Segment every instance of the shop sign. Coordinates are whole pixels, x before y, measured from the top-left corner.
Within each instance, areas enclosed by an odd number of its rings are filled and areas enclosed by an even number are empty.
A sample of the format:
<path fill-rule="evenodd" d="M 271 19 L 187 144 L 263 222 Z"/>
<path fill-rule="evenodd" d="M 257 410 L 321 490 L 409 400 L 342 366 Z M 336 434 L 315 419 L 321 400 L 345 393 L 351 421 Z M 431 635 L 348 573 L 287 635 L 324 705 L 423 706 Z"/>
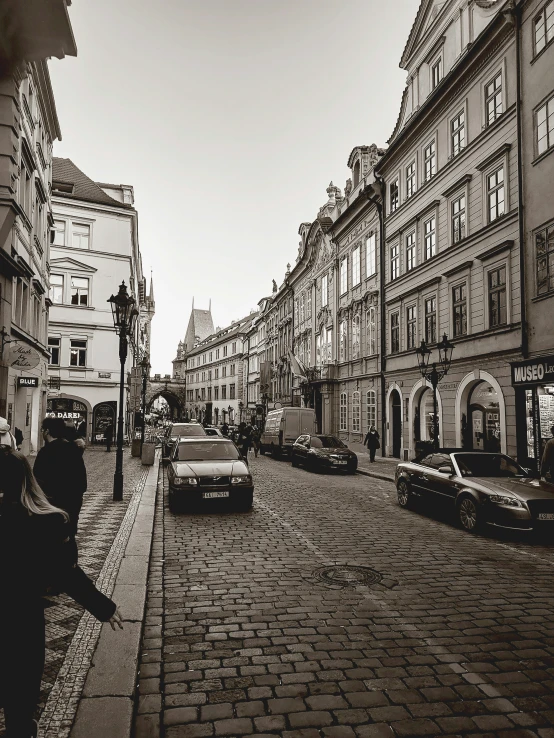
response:
<path fill-rule="evenodd" d="M 554 356 L 542 357 L 522 362 L 511 363 L 512 375 L 512 385 L 517 386 L 529 384 L 539 384 L 554 383 Z"/>
<path fill-rule="evenodd" d="M 47 402 L 47 410 L 46 417 L 60 418 L 66 420 L 86 420 L 87 416 L 87 407 L 82 402 L 68 398 L 49 398 Z"/>
<path fill-rule="evenodd" d="M 9 356 L 8 360 L 11 367 L 21 369 L 33 369 L 37 367 L 40 362 L 40 355 L 35 349 L 24 343 L 19 341 L 11 341 L 9 349 Z"/>
<path fill-rule="evenodd" d="M 17 379 L 17 387 L 39 387 L 39 381 L 38 377 L 30 377 L 19 376 Z"/>

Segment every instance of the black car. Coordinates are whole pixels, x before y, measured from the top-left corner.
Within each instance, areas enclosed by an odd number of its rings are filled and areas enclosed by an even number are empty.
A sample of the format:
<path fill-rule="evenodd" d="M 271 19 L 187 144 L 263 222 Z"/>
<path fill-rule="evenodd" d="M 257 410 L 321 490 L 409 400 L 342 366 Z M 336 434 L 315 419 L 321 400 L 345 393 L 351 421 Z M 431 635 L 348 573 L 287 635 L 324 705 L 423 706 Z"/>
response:
<path fill-rule="evenodd" d="M 253 503 L 253 481 L 246 461 L 232 441 L 222 437 L 212 437 L 180 439 L 174 447 L 168 472 L 169 494 L 169 506 L 172 511 L 220 501 L 231 503 L 236 509 L 249 510 Z"/>
<path fill-rule="evenodd" d="M 329 471 L 334 470 L 345 471 L 352 474 L 356 472 L 358 461 L 356 454 L 349 450 L 347 446 L 338 438 L 328 435 L 312 435 L 306 434 L 298 437 L 291 449 L 291 459 L 293 467 L 303 466 L 313 471 Z"/>
<path fill-rule="evenodd" d="M 167 429 L 162 440 L 162 458 L 166 460 L 170 457 L 173 447 L 180 437 L 199 436 L 205 437 L 207 435 L 202 425 L 198 423 L 175 423 L 170 426 Z"/>
<path fill-rule="evenodd" d="M 396 482 L 399 506 L 407 508 L 418 499 L 425 499 L 434 504 L 444 502 L 454 510 L 462 527 L 469 532 L 476 532 L 484 524 L 510 529 L 531 530 L 546 526 L 554 532 L 554 485 L 540 480 L 508 456 L 500 453 L 458 451 L 452 452 L 444 449 L 424 456 L 411 462 L 399 463 L 396 470 Z"/>

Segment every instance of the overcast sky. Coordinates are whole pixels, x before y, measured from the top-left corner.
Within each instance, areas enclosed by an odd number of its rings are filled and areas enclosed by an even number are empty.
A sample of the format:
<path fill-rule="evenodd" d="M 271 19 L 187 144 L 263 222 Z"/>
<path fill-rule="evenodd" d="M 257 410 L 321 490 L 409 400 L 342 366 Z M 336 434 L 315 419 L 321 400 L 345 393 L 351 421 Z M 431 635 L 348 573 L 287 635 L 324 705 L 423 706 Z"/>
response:
<path fill-rule="evenodd" d="M 156 302 L 151 361 L 154 372 L 169 373 L 178 343 L 184 336 L 194 296 L 196 307 L 207 308 L 210 298 L 215 326 L 222 326 L 249 313 L 270 290 L 273 278 L 281 285 L 288 261 L 293 265 L 298 251 L 298 224 L 313 220 L 327 199 L 325 190 L 331 180 L 342 189 L 349 174 L 346 163 L 353 146 L 387 143 L 398 114 L 406 73 L 397 66 L 420 0 L 168 0 L 161 4 L 145 0 L 73 0 L 70 11 L 79 57 L 52 61 L 50 67 L 63 140 L 55 145 L 55 156 L 68 157 L 93 180 L 134 185 L 145 274 L 153 269 Z M 106 285 L 107 296 L 118 287 Z"/>

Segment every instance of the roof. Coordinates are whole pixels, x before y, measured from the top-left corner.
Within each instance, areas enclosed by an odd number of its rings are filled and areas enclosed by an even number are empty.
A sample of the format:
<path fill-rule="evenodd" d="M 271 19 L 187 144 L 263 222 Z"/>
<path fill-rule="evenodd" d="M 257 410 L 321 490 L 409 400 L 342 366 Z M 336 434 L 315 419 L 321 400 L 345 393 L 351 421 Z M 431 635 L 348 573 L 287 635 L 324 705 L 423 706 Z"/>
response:
<path fill-rule="evenodd" d="M 71 191 L 64 191 L 59 193 L 59 196 L 70 199 L 103 204 L 128 210 L 133 210 L 132 206 L 128 204 L 122 203 L 106 194 L 98 184 L 91 179 L 74 164 L 70 159 L 54 157 L 53 162 L 52 180 L 53 186 L 53 194 L 56 195 L 56 189 L 55 185 L 59 183 L 67 185 L 73 185 Z"/>

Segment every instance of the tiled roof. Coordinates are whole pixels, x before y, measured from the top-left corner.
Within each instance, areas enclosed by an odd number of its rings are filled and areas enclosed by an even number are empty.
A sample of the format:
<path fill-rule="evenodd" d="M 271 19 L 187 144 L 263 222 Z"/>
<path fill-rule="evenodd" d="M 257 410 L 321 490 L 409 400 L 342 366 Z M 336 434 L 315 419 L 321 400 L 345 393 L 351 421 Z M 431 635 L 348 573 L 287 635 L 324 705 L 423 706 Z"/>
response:
<path fill-rule="evenodd" d="M 53 184 L 53 193 L 55 196 L 55 183 L 62 183 L 66 185 L 74 185 L 71 192 L 64 191 L 59 195 L 65 198 L 97 203 L 127 209 L 132 209 L 131 205 L 119 202 L 105 193 L 98 184 L 91 179 L 74 164 L 70 159 L 54 157 L 52 178 Z"/>

